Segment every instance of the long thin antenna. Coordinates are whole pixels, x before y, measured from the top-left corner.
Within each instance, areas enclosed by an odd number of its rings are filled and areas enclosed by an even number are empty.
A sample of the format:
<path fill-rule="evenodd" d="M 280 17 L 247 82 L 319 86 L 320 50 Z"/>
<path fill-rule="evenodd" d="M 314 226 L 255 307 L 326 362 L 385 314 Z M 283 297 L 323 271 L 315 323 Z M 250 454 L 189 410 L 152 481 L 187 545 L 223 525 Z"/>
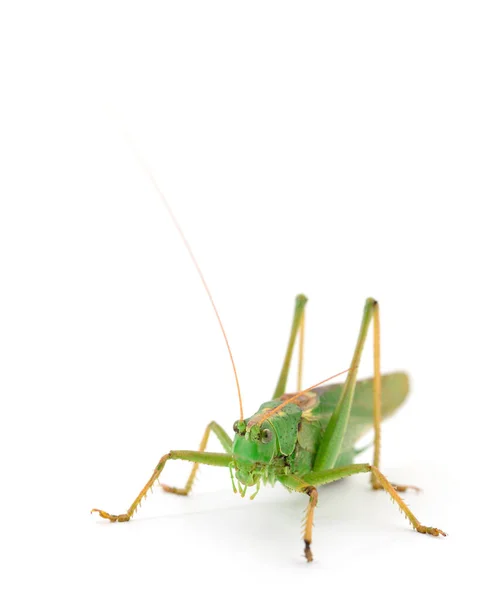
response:
<path fill-rule="evenodd" d="M 215 313 L 225 341 L 233 369 L 239 402 L 240 412 L 240 420 L 243 420 L 243 407 L 239 381 L 235 364 L 231 348 L 223 325 L 218 311 L 209 288 L 203 274 L 191 248 L 171 208 L 164 195 L 160 189 L 152 172 L 145 160 L 138 154 L 132 141 L 128 138 L 135 155 L 138 160 L 148 175 L 153 185 L 165 207 L 185 246 L 197 271 Z"/>
<path fill-rule="evenodd" d="M 293 402 L 302 395 L 319 386 L 347 372 L 351 369 L 349 368 L 344 370 L 305 389 L 290 397 L 285 400 L 275 408 L 263 414 L 261 418 L 255 424 L 259 425 L 267 419 L 268 419 L 278 412 L 288 404 Z"/>

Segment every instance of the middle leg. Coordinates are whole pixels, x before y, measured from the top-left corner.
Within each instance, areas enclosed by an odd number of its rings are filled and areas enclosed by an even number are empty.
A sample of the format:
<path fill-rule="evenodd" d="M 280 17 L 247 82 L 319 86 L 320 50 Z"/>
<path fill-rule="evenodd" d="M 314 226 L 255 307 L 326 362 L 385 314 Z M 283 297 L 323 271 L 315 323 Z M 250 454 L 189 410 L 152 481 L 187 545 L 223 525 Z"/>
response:
<path fill-rule="evenodd" d="M 307 561 L 311 562 L 313 558 L 311 547 L 314 510 L 318 501 L 318 493 L 316 487 L 342 479 L 355 474 L 364 473 L 374 473 L 381 486 L 391 497 L 417 532 L 434 536 L 446 536 L 445 532 L 438 528 L 422 525 L 383 474 L 375 466 L 367 464 L 353 464 L 347 466 L 329 469 L 315 473 L 304 475 L 302 479 L 292 474 L 281 476 L 277 479 L 286 487 L 297 492 L 306 493 L 309 497 L 309 503 L 307 508 L 304 538 L 305 547 L 304 551 Z"/>
<path fill-rule="evenodd" d="M 376 466 L 364 463 L 346 466 L 308 474 L 303 477 L 304 482 L 308 485 L 315 486 L 323 485 L 356 474 L 366 472 L 374 474 L 382 489 L 388 493 L 392 499 L 399 507 L 416 531 L 420 533 L 436 536 L 446 536 L 445 532 L 438 528 L 425 526 L 417 519 L 397 492 L 395 488 L 379 470 Z"/>
<path fill-rule="evenodd" d="M 215 434 L 221 443 L 226 453 L 230 454 L 232 451 L 232 440 L 221 426 L 214 421 L 212 421 L 207 427 L 205 431 L 198 451 L 202 453 L 205 451 L 211 430 Z M 200 464 L 196 461 L 193 465 L 191 472 L 184 487 L 180 488 L 174 487 L 161 483 L 160 484 L 162 488 L 165 492 L 172 493 L 179 495 L 186 496 L 190 493 Z"/>

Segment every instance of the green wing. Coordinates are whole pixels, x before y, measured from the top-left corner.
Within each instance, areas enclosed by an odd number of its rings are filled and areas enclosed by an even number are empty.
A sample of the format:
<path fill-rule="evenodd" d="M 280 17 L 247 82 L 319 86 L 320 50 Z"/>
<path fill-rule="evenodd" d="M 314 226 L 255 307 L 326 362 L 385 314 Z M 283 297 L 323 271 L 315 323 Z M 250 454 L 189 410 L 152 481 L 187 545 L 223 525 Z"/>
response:
<path fill-rule="evenodd" d="M 337 466 L 351 462 L 355 455 L 354 447 L 357 441 L 373 427 L 373 378 L 357 381 L 350 418 Z M 408 376 L 402 371 L 381 376 L 382 388 L 382 397 L 381 414 L 383 420 L 393 414 L 404 401 L 409 391 L 409 383 Z M 313 390 L 319 397 L 320 403 L 313 411 L 313 416 L 319 419 L 322 429 L 326 427 L 340 397 L 343 384 L 319 387 Z"/>

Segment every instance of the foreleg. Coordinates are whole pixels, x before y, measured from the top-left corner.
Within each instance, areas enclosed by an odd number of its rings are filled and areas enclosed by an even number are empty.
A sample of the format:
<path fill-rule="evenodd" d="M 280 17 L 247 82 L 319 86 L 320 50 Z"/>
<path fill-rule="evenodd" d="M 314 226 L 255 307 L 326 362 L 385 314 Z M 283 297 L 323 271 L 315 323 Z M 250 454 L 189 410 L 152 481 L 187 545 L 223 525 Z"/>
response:
<path fill-rule="evenodd" d="M 118 522 L 129 521 L 149 491 L 158 479 L 163 470 L 165 465 L 168 460 L 184 460 L 192 462 L 196 464 L 203 464 L 215 466 L 229 467 L 232 461 L 232 456 L 229 454 L 194 451 L 172 451 L 162 457 L 155 468 L 153 473 L 126 513 L 118 515 L 113 515 L 102 510 L 94 508 L 91 512 L 98 512 L 102 518 L 109 519 L 111 522 L 120 521 Z"/>

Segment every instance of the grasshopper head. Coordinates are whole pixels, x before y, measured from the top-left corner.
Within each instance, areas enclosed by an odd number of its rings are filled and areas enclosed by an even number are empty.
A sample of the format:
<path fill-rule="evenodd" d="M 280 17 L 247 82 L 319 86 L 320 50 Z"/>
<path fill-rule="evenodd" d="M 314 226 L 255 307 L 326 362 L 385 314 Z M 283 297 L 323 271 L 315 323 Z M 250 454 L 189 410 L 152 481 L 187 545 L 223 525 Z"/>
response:
<path fill-rule="evenodd" d="M 246 487 L 259 484 L 260 479 L 265 473 L 269 464 L 277 453 L 278 446 L 276 432 L 266 423 L 260 426 L 255 424 L 250 427 L 247 421 L 235 421 L 234 426 L 235 436 L 233 446 L 234 464 L 237 480 Z"/>

